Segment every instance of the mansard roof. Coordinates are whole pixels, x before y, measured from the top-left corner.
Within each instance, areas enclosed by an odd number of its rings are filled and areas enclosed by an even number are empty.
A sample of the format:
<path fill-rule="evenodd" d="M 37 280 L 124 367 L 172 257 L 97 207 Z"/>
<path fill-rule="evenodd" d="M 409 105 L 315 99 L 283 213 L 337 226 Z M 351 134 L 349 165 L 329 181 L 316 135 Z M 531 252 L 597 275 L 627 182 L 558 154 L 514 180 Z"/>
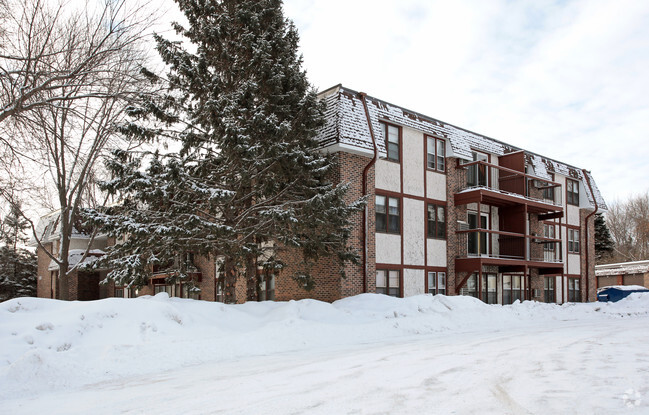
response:
<path fill-rule="evenodd" d="M 557 173 L 581 181 L 586 192 L 590 205 L 594 206 L 593 195 L 600 209 L 607 209 L 606 204 L 590 173 L 581 169 L 468 130 L 444 122 L 422 114 L 386 102 L 368 95 L 366 99 L 371 122 L 377 141 L 380 156 L 386 156 L 385 142 L 379 121 L 387 121 L 424 132 L 431 135 L 446 139 L 449 143 L 451 152 L 450 156 L 468 160 L 472 159 L 472 149 L 500 156 L 517 151 L 524 151 L 527 163 L 535 168 L 533 174 L 541 178 L 550 179 L 550 173 Z M 338 145 L 344 149 L 371 154 L 374 150 L 364 108 L 358 92 L 338 85 L 319 93 L 320 98 L 325 100 L 327 105 L 326 122 L 319 135 L 323 147 Z M 592 195 L 589 189 L 587 179 L 592 187 Z"/>

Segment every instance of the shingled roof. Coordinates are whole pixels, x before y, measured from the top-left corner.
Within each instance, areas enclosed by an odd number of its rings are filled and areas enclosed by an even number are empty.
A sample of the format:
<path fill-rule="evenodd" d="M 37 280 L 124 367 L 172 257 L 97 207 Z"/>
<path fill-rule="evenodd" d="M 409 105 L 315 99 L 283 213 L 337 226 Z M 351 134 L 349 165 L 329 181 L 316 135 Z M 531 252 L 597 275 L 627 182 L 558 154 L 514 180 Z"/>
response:
<path fill-rule="evenodd" d="M 510 144 L 466 130 L 422 114 L 386 102 L 368 95 L 366 99 L 371 122 L 377 139 L 377 146 L 381 157 L 386 155 L 385 142 L 379 121 L 388 121 L 418 130 L 431 135 L 447 139 L 451 152 L 448 156 L 472 160 L 472 149 L 500 156 L 521 150 L 525 152 L 526 160 L 534 169 L 534 176 L 550 180 L 550 173 L 556 173 L 571 177 L 583 183 L 590 205 L 594 207 L 593 194 L 599 209 L 607 209 L 605 202 L 590 173 L 578 168 L 528 151 Z M 361 152 L 372 153 L 373 147 L 370 132 L 362 102 L 357 91 L 338 85 L 321 92 L 319 96 L 327 103 L 326 122 L 319 134 L 323 147 L 338 145 Z M 588 181 L 592 187 L 593 195 L 589 191 Z"/>

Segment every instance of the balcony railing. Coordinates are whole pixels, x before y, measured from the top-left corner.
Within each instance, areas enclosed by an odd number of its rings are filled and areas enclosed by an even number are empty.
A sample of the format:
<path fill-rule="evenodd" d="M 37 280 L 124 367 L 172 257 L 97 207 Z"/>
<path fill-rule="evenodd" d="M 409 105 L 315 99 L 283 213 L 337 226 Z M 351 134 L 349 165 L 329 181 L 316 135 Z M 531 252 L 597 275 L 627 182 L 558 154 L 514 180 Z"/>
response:
<path fill-rule="evenodd" d="M 464 164 L 459 164 L 459 168 L 463 169 L 464 179 L 460 182 L 464 184 L 460 191 L 473 188 L 486 188 L 507 194 L 511 194 L 521 196 L 536 201 L 540 201 L 558 206 L 562 206 L 562 193 L 560 184 L 552 181 L 540 178 L 508 168 L 496 165 L 483 161 L 474 161 Z"/>
<path fill-rule="evenodd" d="M 562 257 L 561 240 L 533 235 L 525 235 L 517 233 L 490 230 L 478 228 L 474 229 L 457 231 L 459 248 L 458 258 L 471 258 L 482 257 L 500 259 L 508 259 L 539 262 L 556 263 L 563 262 Z"/>

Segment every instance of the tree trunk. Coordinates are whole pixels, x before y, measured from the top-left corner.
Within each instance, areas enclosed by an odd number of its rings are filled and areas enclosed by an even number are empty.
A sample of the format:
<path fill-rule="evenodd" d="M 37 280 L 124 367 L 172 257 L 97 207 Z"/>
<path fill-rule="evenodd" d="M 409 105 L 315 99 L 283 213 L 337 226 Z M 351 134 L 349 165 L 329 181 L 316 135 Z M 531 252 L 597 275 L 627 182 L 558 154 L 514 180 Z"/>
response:
<path fill-rule="evenodd" d="M 236 291 L 235 289 L 237 277 L 237 272 L 236 265 L 234 261 L 231 257 L 226 257 L 224 263 L 224 284 L 223 288 L 224 292 L 224 303 L 228 304 L 232 304 L 236 303 Z"/>
<path fill-rule="evenodd" d="M 247 301 L 258 301 L 258 284 L 257 269 L 256 258 L 252 255 L 246 255 L 246 270 L 245 274 L 246 278 L 247 290 L 246 297 Z"/>

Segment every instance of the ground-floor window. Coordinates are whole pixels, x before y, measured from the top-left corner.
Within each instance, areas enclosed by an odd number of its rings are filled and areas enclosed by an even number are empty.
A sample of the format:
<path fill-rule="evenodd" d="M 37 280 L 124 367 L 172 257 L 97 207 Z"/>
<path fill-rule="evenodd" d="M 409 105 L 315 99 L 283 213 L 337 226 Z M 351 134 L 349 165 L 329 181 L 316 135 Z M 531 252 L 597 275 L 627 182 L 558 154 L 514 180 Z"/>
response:
<path fill-rule="evenodd" d="M 513 304 L 517 300 L 521 301 L 525 299 L 524 290 L 524 277 L 521 275 L 511 275 L 505 274 L 502 276 L 503 282 L 503 304 Z"/>
<path fill-rule="evenodd" d="M 428 272 L 428 293 L 435 294 L 446 294 L 446 272 Z"/>
<path fill-rule="evenodd" d="M 580 290 L 580 280 L 577 278 L 568 278 L 568 301 L 571 302 L 579 302 L 581 301 Z"/>
<path fill-rule="evenodd" d="M 547 303 L 555 303 L 556 301 L 555 290 L 555 277 L 545 277 L 544 280 L 544 301 Z"/>
<path fill-rule="evenodd" d="M 114 297 L 120 298 L 124 298 L 124 287 L 115 287 L 114 292 Z"/>
<path fill-rule="evenodd" d="M 465 284 L 461 289 L 460 291 L 460 295 L 464 295 L 471 296 L 477 298 L 478 298 L 477 282 L 477 278 L 476 274 L 472 274 L 467 280 Z"/>
<path fill-rule="evenodd" d="M 276 281 L 275 274 L 271 273 L 267 274 L 262 273 L 260 276 L 259 295 L 259 301 L 267 301 L 265 300 L 274 301 L 275 299 L 275 287 Z"/>
<path fill-rule="evenodd" d="M 188 284 L 182 284 L 181 287 L 181 297 L 184 298 L 194 299 L 196 300 L 200 299 L 200 291 L 193 289 L 195 287 L 193 287 Z"/>
<path fill-rule="evenodd" d="M 497 275 L 493 274 L 483 274 L 482 279 L 482 299 L 485 303 L 490 304 L 497 304 L 498 302 Z"/>
<path fill-rule="evenodd" d="M 388 295 L 398 297 L 400 296 L 400 272 L 397 270 L 380 270 L 376 269 L 376 293 Z"/>
<path fill-rule="evenodd" d="M 171 284 L 154 284 L 154 295 L 162 292 L 166 292 L 171 298 L 173 295 L 173 285 Z"/>

